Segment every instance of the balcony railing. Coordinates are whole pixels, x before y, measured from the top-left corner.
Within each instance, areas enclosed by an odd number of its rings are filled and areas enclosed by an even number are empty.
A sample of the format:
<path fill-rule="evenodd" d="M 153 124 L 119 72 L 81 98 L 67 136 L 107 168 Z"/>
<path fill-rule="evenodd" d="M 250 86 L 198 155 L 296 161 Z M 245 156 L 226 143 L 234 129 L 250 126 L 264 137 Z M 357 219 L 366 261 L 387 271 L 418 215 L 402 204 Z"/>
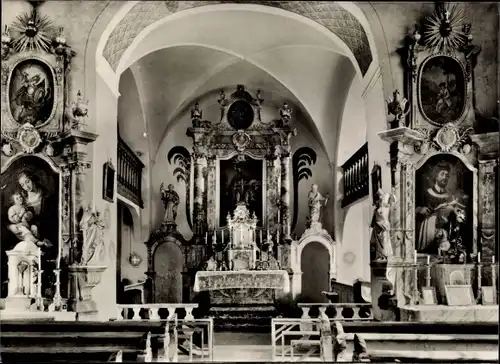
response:
<path fill-rule="evenodd" d="M 118 146 L 118 168 L 117 175 L 118 193 L 124 197 L 135 203 L 142 208 L 143 207 L 142 192 L 142 172 L 144 165 L 137 156 L 123 140 L 119 137 Z"/>
<path fill-rule="evenodd" d="M 366 143 L 342 165 L 344 184 L 343 182 L 344 195 L 342 201 L 342 207 L 345 207 L 362 198 L 369 195 L 369 182 L 368 143 Z"/>

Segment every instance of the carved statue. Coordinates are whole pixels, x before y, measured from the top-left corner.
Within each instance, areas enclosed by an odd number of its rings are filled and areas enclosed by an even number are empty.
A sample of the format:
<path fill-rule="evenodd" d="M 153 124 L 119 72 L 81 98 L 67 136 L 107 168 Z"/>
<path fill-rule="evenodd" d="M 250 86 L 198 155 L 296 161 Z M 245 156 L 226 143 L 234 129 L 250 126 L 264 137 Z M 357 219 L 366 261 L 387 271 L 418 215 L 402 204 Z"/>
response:
<path fill-rule="evenodd" d="M 84 211 L 83 215 L 80 222 L 80 228 L 83 233 L 83 241 L 81 263 L 83 265 L 99 265 L 95 263 L 102 262 L 105 258 L 104 235 L 104 223 L 99 214 L 94 206 L 89 205 Z"/>
<path fill-rule="evenodd" d="M 283 107 L 279 110 L 280 112 L 281 123 L 284 125 L 286 125 L 291 121 L 292 111 L 291 109 L 286 102 L 284 102 Z"/>
<path fill-rule="evenodd" d="M 325 206 L 328 201 L 329 196 L 327 195 L 324 197 L 318 190 L 317 184 L 313 184 L 310 191 L 308 195 L 308 204 L 310 212 L 308 218 L 309 223 L 312 227 L 315 224 L 320 223 L 320 215 L 321 207 Z"/>
<path fill-rule="evenodd" d="M 390 225 L 389 216 L 392 205 L 396 202 L 396 196 L 392 193 L 385 193 L 382 189 L 377 190 L 376 208 L 374 209 L 372 221 L 370 227 L 373 228 L 370 241 L 370 246 L 372 253 L 371 259 L 375 261 L 386 261 L 388 257 L 392 255 L 392 249 L 390 235 Z"/>
<path fill-rule="evenodd" d="M 199 104 L 197 101 L 194 106 L 194 109 L 191 110 L 191 118 L 193 121 L 198 120 L 198 121 L 202 119 L 202 112 L 199 108 Z"/>
<path fill-rule="evenodd" d="M 370 362 L 370 358 L 367 349 L 366 341 L 355 333 L 354 338 L 354 348 L 352 356 L 352 361 L 355 362 Z"/>
<path fill-rule="evenodd" d="M 164 204 L 165 209 L 165 213 L 164 220 L 166 222 L 174 223 L 176 219 L 177 215 L 177 210 L 180 200 L 179 195 L 174 191 L 174 187 L 171 183 L 167 186 L 167 190 L 164 189 L 164 184 L 162 183 L 160 187 L 160 191 L 162 196 L 162 200 Z"/>
<path fill-rule="evenodd" d="M 386 101 L 388 110 L 388 115 L 394 115 L 395 119 L 394 120 L 398 127 L 402 127 L 406 126 L 403 119 L 407 116 L 410 111 L 410 107 L 405 111 L 406 106 L 410 102 L 404 97 L 401 101 L 399 98 L 399 91 L 395 90 L 393 94 L 393 99 Z"/>
<path fill-rule="evenodd" d="M 344 331 L 342 324 L 338 321 L 335 321 L 332 327 L 335 339 L 334 340 L 334 346 L 333 350 L 334 354 L 334 362 L 349 362 L 351 361 L 346 352 L 347 344 L 347 336 Z"/>
<path fill-rule="evenodd" d="M 228 99 L 227 101 L 225 93 L 223 89 L 221 89 L 219 99 L 217 100 L 220 105 L 221 114 L 220 116 L 220 120 L 221 122 L 223 118 L 225 113 L 225 108 L 226 108 L 228 104 Z M 201 116 L 200 117 L 201 119 Z"/>

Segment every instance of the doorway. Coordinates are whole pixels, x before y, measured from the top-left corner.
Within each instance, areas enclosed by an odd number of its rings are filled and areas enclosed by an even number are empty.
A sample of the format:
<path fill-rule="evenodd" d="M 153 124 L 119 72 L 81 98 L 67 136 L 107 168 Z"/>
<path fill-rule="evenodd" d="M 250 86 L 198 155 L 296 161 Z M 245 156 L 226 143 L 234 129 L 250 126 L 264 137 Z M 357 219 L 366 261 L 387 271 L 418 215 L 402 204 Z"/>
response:
<path fill-rule="evenodd" d="M 313 303 L 327 303 L 328 301 L 326 297 L 320 293 L 323 291 L 330 291 L 329 273 L 330 261 L 330 254 L 324 245 L 318 242 L 310 242 L 303 249 L 301 259 L 302 283 L 302 288 L 301 295 L 303 301 Z"/>
<path fill-rule="evenodd" d="M 181 249 L 173 242 L 168 241 L 158 247 L 154 255 L 154 269 L 156 274 L 155 281 L 155 303 L 182 303 L 182 282 L 183 256 Z"/>

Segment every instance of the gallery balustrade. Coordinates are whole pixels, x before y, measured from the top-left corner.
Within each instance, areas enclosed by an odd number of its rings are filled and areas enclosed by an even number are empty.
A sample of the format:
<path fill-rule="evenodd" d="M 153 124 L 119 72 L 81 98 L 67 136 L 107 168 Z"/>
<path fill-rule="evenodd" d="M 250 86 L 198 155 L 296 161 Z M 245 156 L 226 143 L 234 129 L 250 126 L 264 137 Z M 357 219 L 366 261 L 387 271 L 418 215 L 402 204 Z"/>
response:
<path fill-rule="evenodd" d="M 139 158 L 120 137 L 118 140 L 118 164 L 117 179 L 118 193 L 124 197 L 135 203 L 142 208 L 143 207 L 142 192 L 142 172 L 144 165 Z"/>
<path fill-rule="evenodd" d="M 369 194 L 369 171 L 368 148 L 368 143 L 366 143 L 357 151 L 342 165 L 343 173 L 343 192 L 342 207 L 347 206 Z"/>

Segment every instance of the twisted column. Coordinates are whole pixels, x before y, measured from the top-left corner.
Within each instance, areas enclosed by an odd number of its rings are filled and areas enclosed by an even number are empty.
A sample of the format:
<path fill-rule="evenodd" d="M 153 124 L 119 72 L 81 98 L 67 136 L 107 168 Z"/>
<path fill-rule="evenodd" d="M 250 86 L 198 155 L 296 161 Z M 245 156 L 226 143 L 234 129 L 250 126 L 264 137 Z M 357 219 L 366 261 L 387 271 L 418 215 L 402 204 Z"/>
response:
<path fill-rule="evenodd" d="M 281 225 L 282 229 L 282 235 L 285 240 L 291 240 L 291 230 L 290 207 L 290 153 L 289 148 L 282 152 L 280 157 L 281 167 L 281 217 L 282 221 Z"/>
<path fill-rule="evenodd" d="M 193 214 L 193 218 L 194 232 L 198 239 L 202 239 L 205 231 L 205 216 L 204 205 L 205 183 L 203 170 L 206 163 L 205 154 L 195 151 L 192 155 L 194 163 L 194 193 Z"/>

